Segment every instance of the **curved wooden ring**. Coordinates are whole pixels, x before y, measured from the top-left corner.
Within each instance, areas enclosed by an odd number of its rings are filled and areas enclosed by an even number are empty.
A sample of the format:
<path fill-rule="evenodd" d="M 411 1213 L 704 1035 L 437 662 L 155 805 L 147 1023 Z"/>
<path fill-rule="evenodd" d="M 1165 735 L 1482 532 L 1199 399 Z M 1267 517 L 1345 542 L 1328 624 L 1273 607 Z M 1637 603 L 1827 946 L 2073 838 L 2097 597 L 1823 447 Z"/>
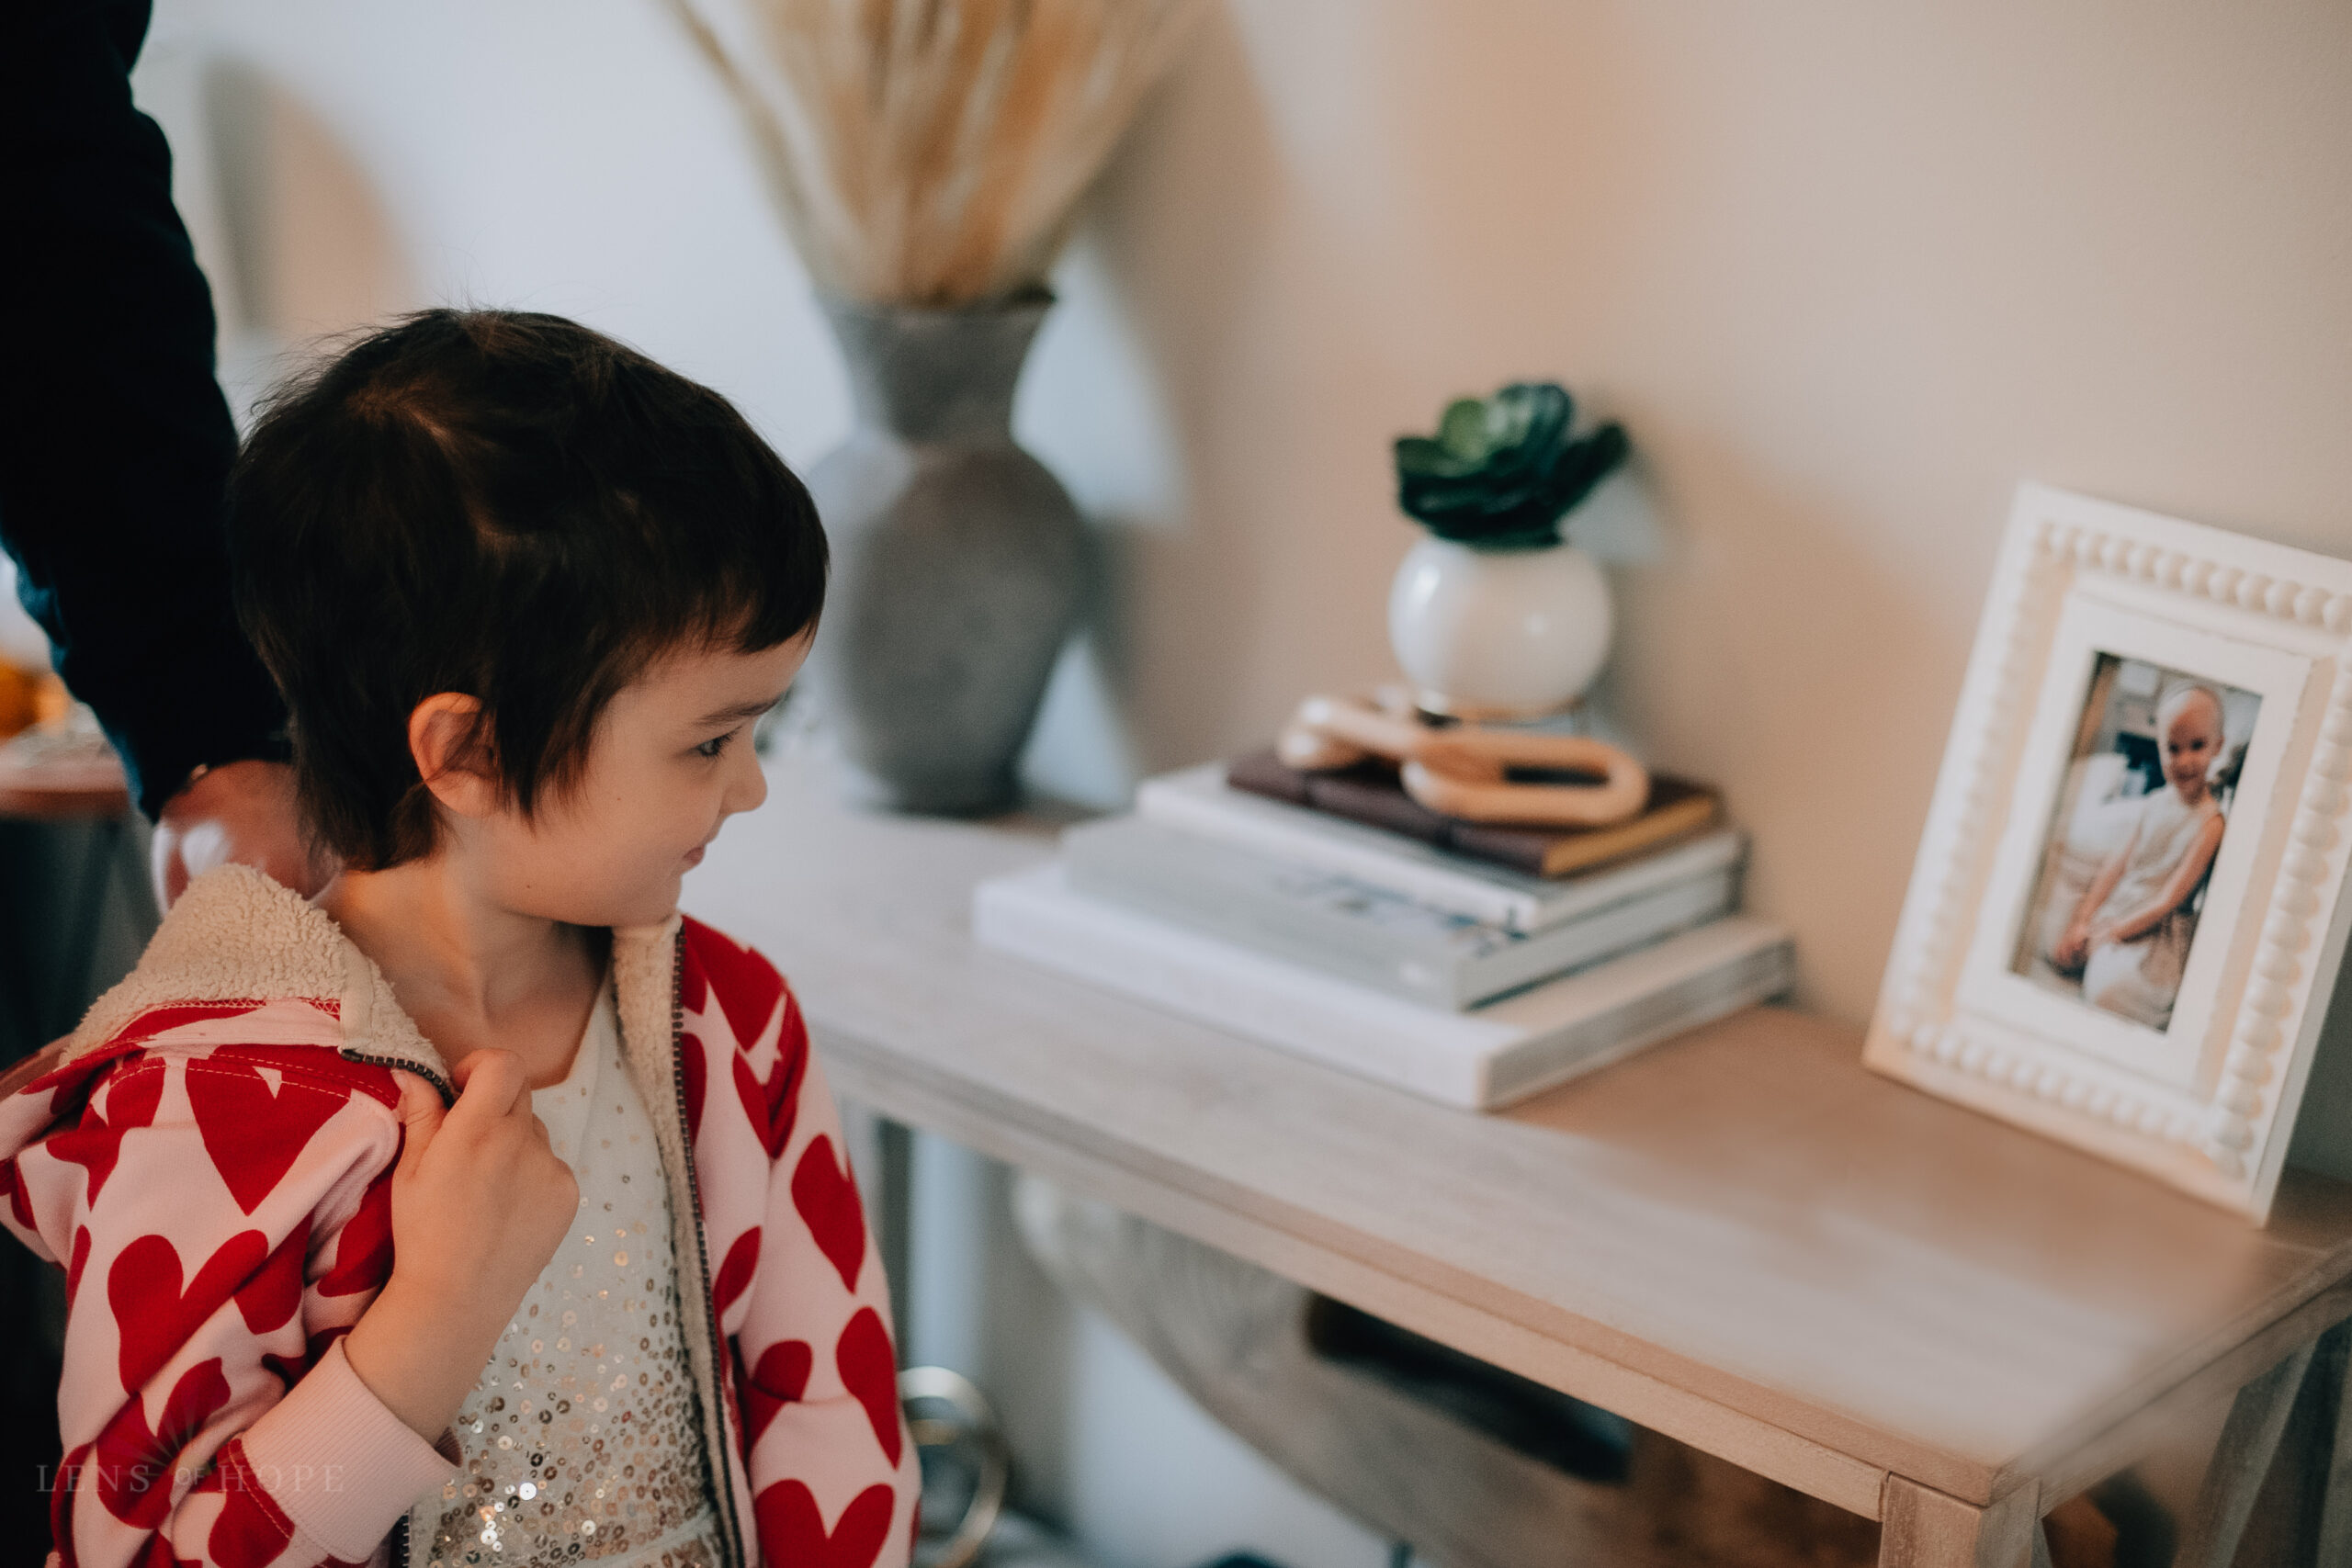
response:
<path fill-rule="evenodd" d="M 1432 729 L 1408 715 L 1387 711 L 1358 699 L 1313 696 L 1303 701 L 1278 740 L 1277 756 L 1287 765 L 1307 771 L 1343 767 L 1374 753 L 1402 761 L 1404 786 L 1416 801 L 1442 814 L 1469 820 L 1555 826 L 1596 826 L 1620 821 L 1639 812 L 1648 801 L 1647 770 L 1621 750 L 1595 739 L 1469 726 Z M 1511 766 L 1599 773 L 1593 784 L 1535 784 L 1511 782 L 1507 775 Z"/>
<path fill-rule="evenodd" d="M 1513 735 L 1509 732 L 1466 730 L 1438 732 L 1406 760 L 1402 773 L 1403 785 L 1417 802 L 1442 814 L 1475 821 L 1550 826 L 1599 826 L 1621 821 L 1639 813 L 1648 802 L 1649 780 L 1647 770 L 1618 748 L 1588 737 Z M 1510 765 L 1597 773 L 1600 781 L 1591 784 L 1540 784 L 1510 782 L 1505 772 Z"/>

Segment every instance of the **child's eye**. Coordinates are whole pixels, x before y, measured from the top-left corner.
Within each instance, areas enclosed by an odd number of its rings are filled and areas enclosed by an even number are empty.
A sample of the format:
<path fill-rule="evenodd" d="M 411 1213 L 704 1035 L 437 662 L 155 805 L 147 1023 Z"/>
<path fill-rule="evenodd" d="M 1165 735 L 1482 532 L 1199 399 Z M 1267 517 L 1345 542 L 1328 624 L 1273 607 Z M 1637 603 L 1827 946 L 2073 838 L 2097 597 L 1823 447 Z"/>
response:
<path fill-rule="evenodd" d="M 707 759 L 717 759 L 739 732 L 731 730 L 714 738 L 693 748 L 695 754 Z"/>

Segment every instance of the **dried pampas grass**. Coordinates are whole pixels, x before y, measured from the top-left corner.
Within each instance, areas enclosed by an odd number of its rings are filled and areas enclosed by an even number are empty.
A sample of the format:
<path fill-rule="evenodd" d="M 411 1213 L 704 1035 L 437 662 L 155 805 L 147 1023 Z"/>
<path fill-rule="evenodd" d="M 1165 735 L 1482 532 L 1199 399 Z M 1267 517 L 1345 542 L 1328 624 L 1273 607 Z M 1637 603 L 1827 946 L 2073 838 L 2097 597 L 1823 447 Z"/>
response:
<path fill-rule="evenodd" d="M 1203 0 L 665 0 L 745 115 L 778 206 L 805 263 L 823 288 L 872 303 L 949 308 L 1001 299 L 1041 283 L 1066 233 L 1078 200 L 1168 62 Z"/>

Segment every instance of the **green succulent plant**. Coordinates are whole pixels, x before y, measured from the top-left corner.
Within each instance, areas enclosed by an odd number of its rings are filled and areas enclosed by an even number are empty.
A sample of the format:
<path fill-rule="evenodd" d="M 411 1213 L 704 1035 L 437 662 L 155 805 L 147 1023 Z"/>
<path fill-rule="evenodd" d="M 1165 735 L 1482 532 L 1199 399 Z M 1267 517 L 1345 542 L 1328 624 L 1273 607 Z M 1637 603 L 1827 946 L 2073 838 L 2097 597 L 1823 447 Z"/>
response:
<path fill-rule="evenodd" d="M 1485 548 L 1523 548 L 1557 544 L 1562 537 L 1560 523 L 1629 453 L 1629 442 L 1621 425 L 1609 422 L 1580 438 L 1571 435 L 1574 400 L 1560 384 L 1545 382 L 1508 384 L 1488 399 L 1464 398 L 1446 406 L 1434 436 L 1404 435 L 1394 442 L 1399 506 L 1441 538 Z"/>

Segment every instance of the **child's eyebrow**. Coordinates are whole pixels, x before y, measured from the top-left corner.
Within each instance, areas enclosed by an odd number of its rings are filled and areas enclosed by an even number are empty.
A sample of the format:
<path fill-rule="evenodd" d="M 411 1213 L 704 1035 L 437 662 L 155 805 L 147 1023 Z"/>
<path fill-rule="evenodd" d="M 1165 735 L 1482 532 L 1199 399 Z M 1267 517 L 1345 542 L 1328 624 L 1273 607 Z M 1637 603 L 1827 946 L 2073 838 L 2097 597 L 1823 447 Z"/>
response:
<path fill-rule="evenodd" d="M 782 700 L 782 693 L 775 696 L 735 705 L 706 714 L 697 722 L 697 726 L 736 722 L 759 716 Z"/>

